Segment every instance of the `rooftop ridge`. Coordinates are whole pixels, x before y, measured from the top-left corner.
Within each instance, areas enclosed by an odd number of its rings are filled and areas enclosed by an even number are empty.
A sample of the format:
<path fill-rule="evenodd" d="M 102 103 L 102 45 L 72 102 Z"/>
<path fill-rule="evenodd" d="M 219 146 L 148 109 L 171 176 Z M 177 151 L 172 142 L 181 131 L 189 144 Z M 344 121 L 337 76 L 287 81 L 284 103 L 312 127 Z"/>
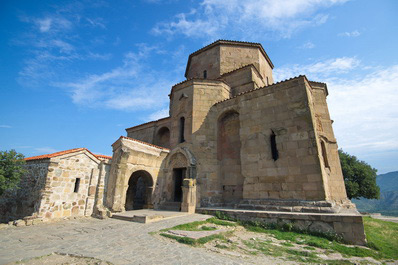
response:
<path fill-rule="evenodd" d="M 221 75 L 220 76 L 218 79 L 222 78 L 223 76 L 228 75 L 236 71 L 238 71 L 247 67 L 252 66 L 261 77 L 262 78 L 263 78 L 261 74 L 258 70 L 255 65 L 251 63 L 252 64 L 249 64 L 242 66 L 238 68 L 225 73 Z"/>
<path fill-rule="evenodd" d="M 136 125 L 125 129 L 126 131 L 130 129 L 131 129 L 145 125 L 153 123 L 164 120 L 169 118 L 171 117 L 166 117 L 153 121 L 147 122 L 142 124 Z"/>
<path fill-rule="evenodd" d="M 112 159 L 112 156 L 103 155 L 97 154 L 95 154 L 96 157 L 100 159 Z"/>
<path fill-rule="evenodd" d="M 137 142 L 153 147 L 160 149 L 166 150 L 170 150 L 170 149 L 163 147 L 162 147 L 152 144 L 136 139 L 129 137 L 124 136 L 120 136 L 118 140 L 117 141 L 121 139 L 125 139 L 130 140 Z"/>
<path fill-rule="evenodd" d="M 307 80 L 312 83 L 316 83 L 326 85 L 326 83 L 322 82 L 315 81 Z"/>
<path fill-rule="evenodd" d="M 219 39 L 215 41 L 195 51 L 190 54 L 189 55 L 189 56 L 198 54 L 199 53 L 213 45 L 217 43 L 228 43 L 245 44 L 258 45 L 262 45 L 259 43 L 251 42 L 241 41 L 229 40 L 223 39 Z"/>
<path fill-rule="evenodd" d="M 265 51 L 261 43 L 238 41 L 231 40 L 219 39 L 197 50 L 189 55 L 185 73 L 184 77 L 188 75 L 187 74 L 190 63 L 192 56 L 194 56 L 216 45 L 217 44 L 234 45 L 238 45 L 256 47 L 260 49 L 263 54 L 273 70 L 274 66 L 274 65 Z"/>
<path fill-rule="evenodd" d="M 84 150 L 88 152 L 98 159 L 100 159 L 100 157 L 108 159 L 109 159 L 113 158 L 108 156 L 102 155 L 97 155 L 93 153 L 86 148 L 72 148 L 74 149 L 70 149 L 53 153 L 36 156 L 28 157 L 23 160 L 27 161 L 40 160 L 47 159 L 75 152 L 84 151 Z"/>
<path fill-rule="evenodd" d="M 173 89 L 173 88 L 184 83 L 191 81 L 196 81 L 194 80 L 201 81 L 215 81 L 222 82 L 226 84 L 227 84 L 224 80 L 216 79 L 205 78 L 201 78 L 193 77 L 195 78 L 190 78 L 180 82 L 172 86 L 172 91 Z"/>
<path fill-rule="evenodd" d="M 271 87 L 285 82 L 295 80 L 293 79 L 298 79 L 303 77 L 308 80 L 305 75 L 300 75 L 295 77 L 294 77 L 277 82 L 270 85 L 257 88 L 252 89 L 247 91 L 242 92 L 234 96 L 227 99 L 225 99 L 215 103 L 214 105 L 216 105 L 223 102 L 233 99 L 239 96 L 253 92 L 259 90 L 266 88 L 270 88 Z"/>

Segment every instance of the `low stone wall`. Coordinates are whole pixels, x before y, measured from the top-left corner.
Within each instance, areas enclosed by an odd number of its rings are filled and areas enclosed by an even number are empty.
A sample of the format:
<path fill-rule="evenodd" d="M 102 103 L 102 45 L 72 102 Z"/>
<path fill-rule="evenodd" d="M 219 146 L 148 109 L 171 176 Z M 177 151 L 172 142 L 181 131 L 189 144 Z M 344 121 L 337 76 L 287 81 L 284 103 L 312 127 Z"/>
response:
<path fill-rule="evenodd" d="M 257 221 L 269 223 L 275 223 L 280 224 L 291 223 L 299 229 L 326 233 L 333 232 L 342 236 L 347 243 L 358 245 L 366 245 L 366 241 L 362 218 L 362 215 L 346 214 L 309 213 L 289 212 L 276 212 L 266 211 L 244 210 L 213 208 L 197 208 L 196 213 L 210 214 L 214 215 L 219 212 L 237 220 L 248 221 Z"/>

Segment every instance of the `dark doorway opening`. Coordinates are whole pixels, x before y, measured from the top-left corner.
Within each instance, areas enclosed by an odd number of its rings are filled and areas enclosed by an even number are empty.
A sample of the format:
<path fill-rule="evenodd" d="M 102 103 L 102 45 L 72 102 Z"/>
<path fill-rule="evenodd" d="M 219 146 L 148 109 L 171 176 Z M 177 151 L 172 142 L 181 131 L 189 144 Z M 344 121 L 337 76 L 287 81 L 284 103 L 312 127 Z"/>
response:
<path fill-rule="evenodd" d="M 183 196 L 182 188 L 183 180 L 185 177 L 186 172 L 186 168 L 175 168 L 177 169 L 173 169 L 174 187 L 174 202 L 182 202 L 182 194 Z"/>
<path fill-rule="evenodd" d="M 134 210 L 143 209 L 149 202 L 148 201 L 150 189 L 153 184 L 152 178 L 151 178 L 150 174 L 145 171 L 135 171 L 131 176 L 129 180 L 128 187 L 126 195 L 125 210 Z"/>

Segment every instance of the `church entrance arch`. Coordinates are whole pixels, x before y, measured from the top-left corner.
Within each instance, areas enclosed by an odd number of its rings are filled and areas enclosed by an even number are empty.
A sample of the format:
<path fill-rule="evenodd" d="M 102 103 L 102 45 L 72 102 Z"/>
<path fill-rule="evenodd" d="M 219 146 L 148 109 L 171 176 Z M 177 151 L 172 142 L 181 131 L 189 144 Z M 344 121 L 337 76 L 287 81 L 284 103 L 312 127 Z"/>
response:
<path fill-rule="evenodd" d="M 151 208 L 152 203 L 152 199 L 153 181 L 152 176 L 148 172 L 143 170 L 139 170 L 132 173 L 128 183 L 128 188 L 126 194 L 125 210 L 135 210 L 142 209 Z"/>

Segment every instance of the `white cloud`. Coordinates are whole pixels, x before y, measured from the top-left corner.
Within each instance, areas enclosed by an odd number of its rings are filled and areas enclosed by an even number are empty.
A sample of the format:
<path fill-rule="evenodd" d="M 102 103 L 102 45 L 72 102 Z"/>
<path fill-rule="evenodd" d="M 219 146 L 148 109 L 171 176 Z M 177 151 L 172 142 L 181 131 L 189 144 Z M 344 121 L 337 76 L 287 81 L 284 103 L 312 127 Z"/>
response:
<path fill-rule="evenodd" d="M 169 108 L 165 108 L 160 110 L 159 110 L 153 113 L 149 116 L 149 120 L 156 120 L 170 116 L 169 115 Z"/>
<path fill-rule="evenodd" d="M 58 15 L 56 16 L 52 16 L 41 18 L 36 18 L 24 17 L 23 16 L 22 21 L 27 22 L 33 22 L 41 33 L 48 33 L 58 31 L 63 31 L 72 28 L 72 22 L 62 16 Z"/>
<path fill-rule="evenodd" d="M 360 157 L 371 157 L 376 161 L 378 154 L 398 150 L 398 104 L 398 65 L 387 67 L 363 67 L 359 60 L 353 57 L 342 57 L 305 65 L 290 65 L 275 70 L 275 80 L 281 80 L 302 74 L 306 75 L 310 80 L 326 82 L 329 90 L 328 102 L 331 119 L 334 120 L 333 127 L 340 148 Z"/>
<path fill-rule="evenodd" d="M 279 81 L 284 80 L 295 76 L 302 75 L 306 75 L 310 79 L 315 80 L 319 79 L 328 78 L 334 75 L 346 73 L 356 68 L 360 65 L 360 61 L 354 57 L 341 57 L 327 60 L 322 62 L 316 62 L 311 64 L 305 65 L 301 65 L 297 64 L 284 66 L 280 68 L 275 68 L 274 73 L 273 71 L 275 81 Z"/>
<path fill-rule="evenodd" d="M 51 147 L 37 147 L 39 148 L 35 148 L 33 149 L 39 153 L 48 154 L 53 153 L 59 151 Z"/>
<path fill-rule="evenodd" d="M 108 60 L 112 58 L 112 54 L 108 53 L 104 54 L 89 52 L 88 57 L 92 59 L 99 60 Z"/>
<path fill-rule="evenodd" d="M 350 37 L 357 37 L 361 35 L 361 33 L 357 30 L 350 32 L 346 32 L 338 34 L 339 36 Z"/>
<path fill-rule="evenodd" d="M 51 27 L 52 19 L 48 18 L 43 18 L 45 19 L 38 19 L 37 22 L 39 29 L 42 32 L 47 32 L 49 31 Z"/>
<path fill-rule="evenodd" d="M 311 49 L 315 47 L 315 46 L 316 45 L 311 42 L 307 42 L 305 43 L 298 48 L 305 49 Z"/>
<path fill-rule="evenodd" d="M 56 39 L 55 39 L 51 41 L 51 45 L 58 48 L 61 53 L 71 53 L 74 49 L 74 47 L 70 44 L 62 40 Z"/>
<path fill-rule="evenodd" d="M 27 33 L 21 36 L 19 41 L 15 41 L 14 44 L 29 47 L 26 49 L 30 54 L 23 62 L 23 66 L 19 73 L 18 81 L 21 85 L 28 86 L 40 86 L 44 83 L 48 84 L 59 82 L 69 73 L 73 72 L 74 68 L 68 66 L 77 61 L 96 60 L 110 60 L 111 54 L 107 53 L 103 54 L 94 52 L 94 48 L 98 47 L 98 43 L 94 44 L 88 42 L 82 43 L 82 40 L 77 29 L 88 26 L 105 28 L 105 23 L 103 19 L 98 17 L 94 19 L 87 18 L 83 19 L 83 13 L 84 8 L 82 4 L 76 2 L 62 7 L 58 6 L 54 12 L 41 17 L 20 16 L 20 20 L 28 24 Z"/>
<path fill-rule="evenodd" d="M 8 125 L 0 125 L 0 128 L 12 128 L 12 126 Z"/>
<path fill-rule="evenodd" d="M 86 18 L 87 22 L 89 22 L 90 25 L 94 27 L 99 27 L 103 29 L 106 29 L 105 22 L 104 24 L 104 19 L 102 18 Z"/>
<path fill-rule="evenodd" d="M 130 52 L 126 54 L 122 65 L 102 74 L 92 74 L 76 82 L 60 83 L 54 84 L 57 86 L 70 89 L 71 96 L 74 103 L 88 107 L 104 107 L 110 109 L 122 110 L 129 111 L 146 109 L 155 110 L 164 107 L 168 99 L 167 95 L 171 86 L 177 82 L 175 78 L 171 79 L 167 73 L 151 70 L 145 62 L 152 55 L 160 50 L 156 47 L 152 47 L 144 45 L 139 45 L 139 50 L 135 53 Z"/>
<path fill-rule="evenodd" d="M 339 141 L 340 147 L 362 153 L 379 151 L 394 150 L 398 150 L 398 111 L 398 65 L 393 66 L 373 71 L 364 76 L 352 79 L 336 79 L 328 83 L 330 95 L 328 98 L 332 117 L 335 121 L 334 125 L 335 131 Z"/>
<path fill-rule="evenodd" d="M 210 37 L 212 38 L 224 36 L 228 33 L 229 38 L 239 35 L 248 38 L 254 38 L 258 39 L 259 34 L 274 35 L 278 37 L 288 38 L 297 30 L 304 27 L 317 25 L 325 23 L 328 18 L 328 14 L 322 14 L 320 11 L 333 5 L 346 2 L 348 0 L 282 0 L 278 1 L 270 0 L 249 0 L 245 1 L 237 0 L 203 0 L 200 4 L 198 8 L 194 9 L 187 13 L 181 13 L 176 15 L 173 20 L 157 24 L 151 31 L 155 34 L 164 34 L 168 35 L 181 34 L 191 37 Z"/>

